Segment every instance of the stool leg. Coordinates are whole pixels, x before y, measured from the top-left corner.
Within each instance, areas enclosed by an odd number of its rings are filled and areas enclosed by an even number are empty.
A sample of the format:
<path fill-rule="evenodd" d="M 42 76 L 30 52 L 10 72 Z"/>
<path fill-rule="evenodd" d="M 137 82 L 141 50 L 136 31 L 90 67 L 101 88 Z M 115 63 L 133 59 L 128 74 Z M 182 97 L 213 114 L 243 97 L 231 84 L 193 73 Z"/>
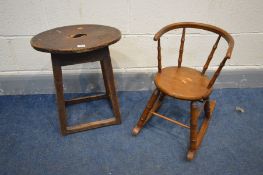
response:
<path fill-rule="evenodd" d="M 103 77 L 105 84 L 106 93 L 108 93 L 112 106 L 114 114 L 116 119 L 116 123 L 119 124 L 121 123 L 121 120 L 119 106 L 117 97 L 116 92 L 114 80 L 113 72 L 109 50 L 107 50 L 107 53 L 105 57 L 101 62 L 102 71 L 103 75 Z"/>
<path fill-rule="evenodd" d="M 109 90 L 106 79 L 105 77 L 106 77 L 105 67 L 103 65 L 102 61 L 100 61 L 101 68 L 103 76 L 105 90 L 106 92 L 106 94 L 109 98 Z"/>
<path fill-rule="evenodd" d="M 67 133 L 66 126 L 67 128 L 67 120 L 65 104 L 64 95 L 63 84 L 63 80 L 61 66 L 59 63 L 58 59 L 57 61 L 52 55 L 52 63 L 53 71 L 54 81 L 56 92 L 57 106 L 59 115 L 59 119 L 61 132 L 62 135 L 66 135 Z"/>

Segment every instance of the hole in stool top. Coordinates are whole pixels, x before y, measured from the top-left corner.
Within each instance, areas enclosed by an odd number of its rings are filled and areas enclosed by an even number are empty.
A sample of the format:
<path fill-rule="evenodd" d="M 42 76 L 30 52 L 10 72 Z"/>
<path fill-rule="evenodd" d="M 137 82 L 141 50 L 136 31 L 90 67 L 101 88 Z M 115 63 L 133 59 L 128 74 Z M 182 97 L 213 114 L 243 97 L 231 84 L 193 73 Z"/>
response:
<path fill-rule="evenodd" d="M 87 36 L 87 34 L 76 34 L 69 36 L 72 38 L 77 38 L 85 36 Z"/>
<path fill-rule="evenodd" d="M 31 43 L 32 47 L 39 51 L 47 52 L 52 53 L 82 53 L 100 49 L 115 43 L 121 39 L 121 32 L 117 29 L 112 27 L 100 25 L 92 24 L 83 24 L 79 25 L 76 25 L 60 27 L 45 31 L 35 36 L 31 39 Z M 80 47 L 77 46 L 80 45 Z"/>

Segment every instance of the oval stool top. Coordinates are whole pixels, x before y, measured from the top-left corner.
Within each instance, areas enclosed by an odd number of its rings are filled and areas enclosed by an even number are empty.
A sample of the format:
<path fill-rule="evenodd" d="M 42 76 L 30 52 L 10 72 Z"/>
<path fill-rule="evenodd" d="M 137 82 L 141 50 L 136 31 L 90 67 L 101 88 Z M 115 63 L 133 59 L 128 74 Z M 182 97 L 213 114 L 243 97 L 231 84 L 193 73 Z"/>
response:
<path fill-rule="evenodd" d="M 117 29 L 112 27 L 100 25 L 90 24 L 84 25 L 76 25 L 60 27 L 49 30 L 41 33 L 35 36 L 31 40 L 31 44 L 33 48 L 39 51 L 53 53 L 80 53 L 87 52 L 98 49 L 102 48 L 115 43 L 120 40 L 121 36 L 121 32 Z"/>
<path fill-rule="evenodd" d="M 201 72 L 191 68 L 183 67 L 177 68 L 179 67 L 166 67 L 161 70 L 161 73 L 157 73 L 154 80 L 157 87 L 162 91 L 168 95 L 179 99 L 186 100 L 200 100 L 205 98 L 209 96 L 212 91 L 212 88 L 208 89 L 207 87 L 209 83 L 209 79 L 206 75 L 202 75 Z"/>

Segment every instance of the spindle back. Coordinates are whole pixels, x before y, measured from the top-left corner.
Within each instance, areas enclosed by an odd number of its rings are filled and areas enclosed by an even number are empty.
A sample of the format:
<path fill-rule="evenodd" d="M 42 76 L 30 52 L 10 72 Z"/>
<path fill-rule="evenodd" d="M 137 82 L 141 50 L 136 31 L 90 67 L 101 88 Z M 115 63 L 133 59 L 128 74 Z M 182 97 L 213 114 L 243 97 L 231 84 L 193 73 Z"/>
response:
<path fill-rule="evenodd" d="M 183 57 L 184 46 L 186 31 L 187 28 L 191 28 L 204 30 L 212 32 L 218 34 L 218 37 L 210 52 L 210 53 L 203 67 L 202 74 L 206 74 L 205 73 L 213 57 L 215 51 L 221 38 L 223 38 L 227 41 L 228 45 L 228 50 L 227 48 L 226 54 L 224 58 L 221 62 L 218 68 L 211 79 L 208 88 L 212 87 L 221 70 L 225 64 L 226 60 L 231 58 L 232 51 L 234 46 L 234 40 L 230 34 L 224 30 L 218 27 L 211 25 L 202 23 L 190 22 L 181 22 L 179 23 L 175 23 L 168 25 L 164 27 L 155 34 L 154 39 L 154 40 L 159 42 L 157 47 L 158 53 L 158 72 L 161 72 L 162 67 L 161 60 L 161 36 L 169 31 L 182 28 L 182 32 L 181 41 L 178 60 L 178 66 L 180 69 Z"/>

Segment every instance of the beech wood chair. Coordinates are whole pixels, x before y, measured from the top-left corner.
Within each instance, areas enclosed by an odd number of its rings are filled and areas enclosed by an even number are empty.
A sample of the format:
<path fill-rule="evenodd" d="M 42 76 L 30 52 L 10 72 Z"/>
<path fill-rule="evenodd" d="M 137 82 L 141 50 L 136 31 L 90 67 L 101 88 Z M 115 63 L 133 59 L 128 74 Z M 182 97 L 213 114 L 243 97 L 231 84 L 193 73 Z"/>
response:
<path fill-rule="evenodd" d="M 209 97 L 212 92 L 214 84 L 227 60 L 230 59 L 234 45 L 234 41 L 231 35 L 224 30 L 215 26 L 201 23 L 187 22 L 181 22 L 168 25 L 164 27 L 154 35 L 154 40 L 158 42 L 157 51 L 158 49 L 158 72 L 155 76 L 154 83 L 155 81 L 156 88 L 149 100 L 147 105 L 132 132 L 133 135 L 137 135 L 143 127 L 153 115 L 169 121 L 182 127 L 190 129 L 190 141 L 187 156 L 187 160 L 192 160 L 201 144 L 203 138 L 205 134 L 215 106 L 216 102 L 215 100 L 210 100 Z M 204 30 L 212 32 L 218 35 L 217 39 L 203 67 L 202 71 L 199 71 L 192 68 L 181 66 L 184 48 L 184 44 L 186 31 L 187 28 L 191 28 Z M 174 67 L 168 67 L 162 68 L 161 59 L 161 36 L 167 32 L 175 29 L 182 29 L 181 43 L 180 46 L 178 62 L 178 66 Z M 156 112 L 159 108 L 163 99 L 166 95 L 177 99 L 190 101 L 190 126 L 167 117 Z M 211 79 L 207 76 L 205 74 L 212 59 L 215 51 L 221 38 L 225 39 L 228 44 L 227 52 Z M 200 106 L 197 105 L 200 101 L 204 110 L 205 117 L 201 125 L 200 130 L 198 128 L 198 121 L 201 111 Z"/>

